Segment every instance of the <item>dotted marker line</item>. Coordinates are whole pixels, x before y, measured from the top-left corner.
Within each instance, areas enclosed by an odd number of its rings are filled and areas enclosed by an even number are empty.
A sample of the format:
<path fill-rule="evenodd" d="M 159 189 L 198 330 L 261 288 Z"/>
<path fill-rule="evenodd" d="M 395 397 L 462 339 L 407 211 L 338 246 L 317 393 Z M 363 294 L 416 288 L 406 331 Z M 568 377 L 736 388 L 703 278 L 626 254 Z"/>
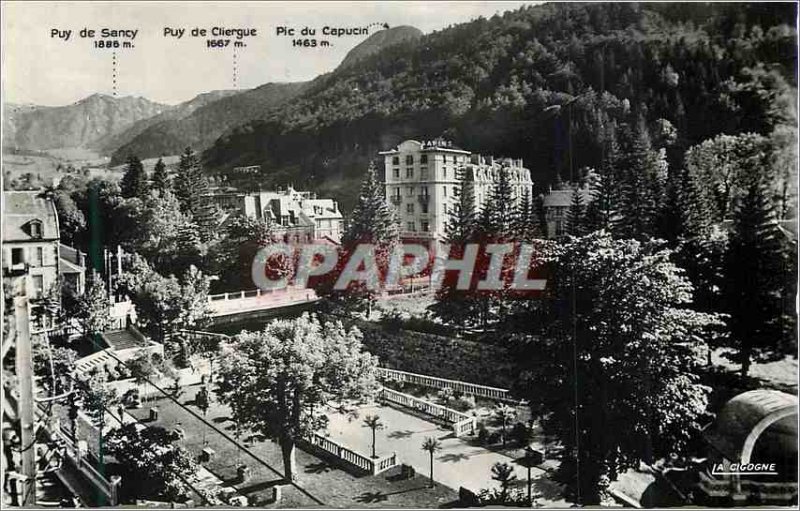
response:
<path fill-rule="evenodd" d="M 112 91 L 113 97 L 117 97 L 117 64 L 116 53 L 114 50 L 112 53 Z"/>
<path fill-rule="evenodd" d="M 233 89 L 237 89 L 238 87 L 238 74 L 237 63 L 238 65 L 237 58 L 236 48 L 234 45 L 233 50 Z"/>

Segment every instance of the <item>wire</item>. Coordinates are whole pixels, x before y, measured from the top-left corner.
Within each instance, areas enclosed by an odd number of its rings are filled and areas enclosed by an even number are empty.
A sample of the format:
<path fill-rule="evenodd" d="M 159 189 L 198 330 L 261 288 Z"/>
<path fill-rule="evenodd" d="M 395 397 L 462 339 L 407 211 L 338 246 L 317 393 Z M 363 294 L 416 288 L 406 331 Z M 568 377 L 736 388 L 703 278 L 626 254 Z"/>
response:
<path fill-rule="evenodd" d="M 203 499 L 206 504 L 213 505 L 204 494 L 195 487 L 178 472 L 174 472 L 176 476 L 193 491 Z M 113 411 L 108 408 L 104 403 L 102 407 L 111 417 L 123 426 L 125 425 L 121 415 L 118 419 L 114 414 Z M 152 428 L 128 412 L 128 415 L 134 419 L 137 423 L 145 427 L 146 429 L 151 430 Z M 77 378 L 72 378 L 77 381 L 78 381 L 79 385 L 85 385 L 87 389 L 90 389 L 87 383 Z M 100 432 L 100 440 L 102 441 L 103 436 L 102 429 Z"/>
<path fill-rule="evenodd" d="M 149 377 L 141 376 L 140 379 L 146 382 L 167 398 L 172 401 L 195 418 L 200 421 L 211 429 L 243 451 L 249 456 L 282 478 L 285 478 L 283 474 L 241 445 L 214 425 L 208 422 L 195 412 L 187 407 L 174 397 L 152 381 Z M 288 484 L 294 487 L 304 495 L 313 500 L 316 504 L 324 506 L 326 504 L 293 481 L 289 480 Z M 111 351 L 105 351 L 108 355 L 120 364 L 124 365 L 126 368 L 131 369 L 130 364 L 120 359 Z M 91 336 L 87 336 L 92 344 L 97 348 L 103 349 Z"/>

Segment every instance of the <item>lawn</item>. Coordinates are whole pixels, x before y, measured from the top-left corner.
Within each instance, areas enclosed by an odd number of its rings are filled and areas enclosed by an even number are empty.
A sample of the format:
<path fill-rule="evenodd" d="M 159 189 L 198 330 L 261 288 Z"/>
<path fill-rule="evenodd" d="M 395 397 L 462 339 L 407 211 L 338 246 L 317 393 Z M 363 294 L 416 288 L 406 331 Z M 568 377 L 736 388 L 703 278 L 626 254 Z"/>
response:
<path fill-rule="evenodd" d="M 391 472 L 373 476 L 352 473 L 331 462 L 299 449 L 297 455 L 297 487 L 283 486 L 280 508 L 321 506 L 342 508 L 365 507 L 437 507 L 454 504 L 458 497 L 454 490 L 439 484 L 429 489 L 427 477 L 419 475 L 412 479 L 401 479 Z M 251 506 L 268 505 L 273 486 L 281 483 L 283 466 L 279 447 L 274 443 L 251 434 L 243 434 L 241 439 L 246 451 L 203 424 L 188 412 L 167 399 L 161 399 L 141 409 L 130 411 L 137 417 L 146 418 L 149 406 L 158 406 L 160 419 L 155 423 L 173 430 L 178 424 L 185 432 L 185 436 L 180 442 L 191 452 L 199 455 L 205 439 L 216 454 L 205 466 L 227 484 L 236 487 L 240 493 L 248 497 Z M 226 407 L 214 402 L 208 412 L 207 420 L 233 439 L 235 429 Z M 179 402 L 198 412 L 192 403 L 199 386 L 185 388 Z M 249 466 L 252 476 L 245 482 L 238 482 L 237 467 L 241 462 Z"/>

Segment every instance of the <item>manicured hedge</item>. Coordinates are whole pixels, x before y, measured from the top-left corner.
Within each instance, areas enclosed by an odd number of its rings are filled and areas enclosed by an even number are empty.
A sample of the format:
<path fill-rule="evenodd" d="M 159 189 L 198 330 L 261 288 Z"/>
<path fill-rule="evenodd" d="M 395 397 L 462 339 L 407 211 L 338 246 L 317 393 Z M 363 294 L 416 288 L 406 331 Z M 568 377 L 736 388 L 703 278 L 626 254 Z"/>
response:
<path fill-rule="evenodd" d="M 364 345 L 367 350 L 378 356 L 382 365 L 389 368 L 433 376 L 504 388 L 509 388 L 514 378 L 514 365 L 506 348 L 472 341 L 407 330 L 388 331 L 377 324 L 357 320 L 356 325 L 364 334 Z"/>

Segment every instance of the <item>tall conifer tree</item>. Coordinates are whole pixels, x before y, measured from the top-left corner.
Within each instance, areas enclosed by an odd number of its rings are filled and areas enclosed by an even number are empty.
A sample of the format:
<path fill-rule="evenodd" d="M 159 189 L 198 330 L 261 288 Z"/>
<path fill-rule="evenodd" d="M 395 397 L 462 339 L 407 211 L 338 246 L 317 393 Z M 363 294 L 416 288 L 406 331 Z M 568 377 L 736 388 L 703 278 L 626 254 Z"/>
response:
<path fill-rule="evenodd" d="M 154 170 L 152 176 L 152 182 L 153 188 L 163 192 L 170 188 L 170 182 L 166 167 L 161 157 L 154 166 Z"/>
<path fill-rule="evenodd" d="M 137 156 L 130 154 L 127 160 L 126 169 L 120 183 L 120 188 L 122 196 L 126 198 L 130 198 L 135 197 L 144 198 L 148 191 L 147 175 L 145 171 L 142 163 Z"/>
<path fill-rule="evenodd" d="M 742 375 L 747 376 L 753 355 L 774 348 L 780 343 L 782 329 L 780 323 L 782 316 L 781 289 L 783 285 L 784 253 L 780 232 L 771 200 L 767 182 L 762 175 L 755 173 L 750 178 L 733 212 L 733 226 L 725 262 L 726 284 L 725 296 L 733 340 L 739 350 Z"/>
<path fill-rule="evenodd" d="M 459 186 L 455 191 L 457 199 L 449 213 L 448 220 L 445 226 L 445 230 L 446 240 L 450 243 L 463 243 L 470 239 L 474 232 L 476 219 L 475 210 L 474 187 L 473 182 L 466 173 L 467 171 L 462 167 L 457 170 L 457 175 L 459 182 Z"/>
<path fill-rule="evenodd" d="M 384 193 L 384 188 L 377 176 L 377 171 L 374 163 L 370 162 L 357 202 L 342 237 L 342 245 L 349 246 L 358 243 L 372 243 L 383 248 L 390 248 L 396 244 L 399 238 L 399 232 L 398 221 L 394 209 L 387 203 Z"/>
<path fill-rule="evenodd" d="M 203 173 L 202 167 L 197 157 L 191 148 L 187 147 L 181 156 L 176 175 L 173 182 L 175 194 L 179 201 L 183 212 L 191 214 L 194 221 L 198 227 L 201 240 L 205 242 L 213 238 L 215 234 L 218 217 L 218 211 L 211 202 L 209 196 L 209 183 Z"/>

